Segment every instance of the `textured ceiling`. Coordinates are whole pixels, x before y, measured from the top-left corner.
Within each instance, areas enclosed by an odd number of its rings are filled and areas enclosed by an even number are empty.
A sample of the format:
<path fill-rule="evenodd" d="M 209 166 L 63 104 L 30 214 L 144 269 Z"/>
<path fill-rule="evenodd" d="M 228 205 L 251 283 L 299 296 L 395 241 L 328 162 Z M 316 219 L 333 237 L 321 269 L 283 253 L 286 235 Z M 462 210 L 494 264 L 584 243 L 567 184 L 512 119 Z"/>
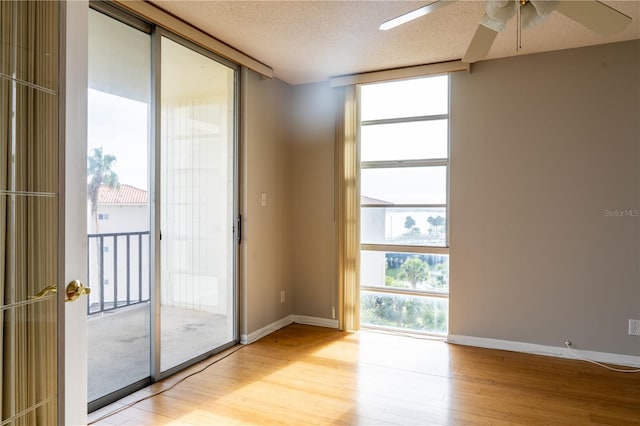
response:
<path fill-rule="evenodd" d="M 421 18 L 389 31 L 379 31 L 378 27 L 383 22 L 424 5 L 432 1 L 191 1 L 183 0 L 157 1 L 153 0 L 154 4 L 209 34 L 273 68 L 276 77 L 291 84 L 301 84 L 325 80 L 332 76 L 461 59 L 484 12 L 485 1 L 461 0 Z M 516 19 L 510 20 L 505 31 L 499 34 L 488 55 L 488 59 L 607 43 L 640 38 L 640 0 L 602 1 L 633 18 L 633 22 L 622 32 L 608 37 L 599 36 L 555 11 L 538 26 L 522 31 L 522 48 L 517 50 Z"/>

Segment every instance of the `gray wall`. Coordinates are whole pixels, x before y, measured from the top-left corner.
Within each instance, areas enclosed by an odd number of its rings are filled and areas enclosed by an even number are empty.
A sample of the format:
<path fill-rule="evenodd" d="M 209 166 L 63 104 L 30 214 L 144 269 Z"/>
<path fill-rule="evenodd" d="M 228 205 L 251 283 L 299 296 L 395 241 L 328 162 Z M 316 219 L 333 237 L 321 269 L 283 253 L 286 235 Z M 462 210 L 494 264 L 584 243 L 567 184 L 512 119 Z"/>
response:
<path fill-rule="evenodd" d="M 337 300 L 334 220 L 334 171 L 335 107 L 334 92 L 324 83 L 292 87 L 276 79 L 261 79 L 254 71 L 242 70 L 243 111 L 241 161 L 241 210 L 243 217 L 243 243 L 241 247 L 241 334 L 249 334 L 292 314 L 332 319 L 332 307 L 337 307 Z M 267 192 L 267 207 L 261 207 L 261 192 Z M 286 291 L 286 303 L 280 303 L 280 290 Z"/>
<path fill-rule="evenodd" d="M 291 87 L 276 79 L 263 79 L 256 73 L 243 69 L 241 79 L 242 88 L 241 159 L 241 204 L 240 208 L 243 218 L 243 241 L 241 247 L 240 297 L 241 313 L 240 334 L 248 334 L 292 314 L 293 296 L 291 253 L 291 197 L 290 188 L 292 179 L 291 166 L 290 123 Z M 261 207 L 261 196 L 263 192 L 267 193 L 267 207 Z M 280 290 L 286 291 L 286 303 L 280 303 Z"/>
<path fill-rule="evenodd" d="M 628 318 L 640 318 L 640 218 L 632 216 L 608 217 L 607 212 L 640 209 L 640 43 L 638 41 L 476 63 L 472 73 L 452 74 L 451 159 L 451 273 L 450 334 L 559 346 L 568 338 L 581 349 L 620 354 L 640 355 L 640 338 L 627 336 Z M 245 230 L 243 283 L 245 310 L 243 333 L 249 333 L 291 314 L 331 318 L 331 307 L 336 304 L 334 224 L 333 220 L 335 116 L 334 94 L 326 83 L 293 87 L 249 73 L 245 83 L 248 132 L 243 154 Z M 261 208 L 258 201 L 262 190 L 269 193 L 269 207 Z M 279 304 L 279 289 L 287 288 L 287 304 Z"/>
<path fill-rule="evenodd" d="M 242 78 L 243 94 L 243 112 L 241 162 L 243 233 L 241 283 L 241 334 L 249 334 L 292 314 L 331 319 L 333 307 L 337 305 L 336 271 L 334 224 L 334 172 L 335 108 L 334 92 L 324 83 L 292 87 L 276 79 L 263 79 L 251 71 L 243 70 Z M 262 191 L 267 193 L 267 207 L 262 207 L 260 203 Z M 286 291 L 286 303 L 280 304 L 280 290 Z"/>
<path fill-rule="evenodd" d="M 332 307 L 337 305 L 336 266 L 336 249 L 334 226 L 334 155 L 336 104 L 334 93 L 326 83 L 294 87 L 292 118 L 292 179 L 290 183 L 292 198 L 292 221 L 290 231 L 291 244 L 294 249 L 292 255 L 292 267 L 294 286 L 294 314 L 332 319 Z"/>
<path fill-rule="evenodd" d="M 560 346 L 569 338 L 578 348 L 619 354 L 640 355 L 640 338 L 628 336 L 628 318 L 640 318 L 640 220 L 638 216 L 640 183 L 640 42 L 636 41 L 477 63 L 470 72 L 451 75 L 451 207 L 450 334 Z M 623 216 L 609 216 L 620 210 Z"/>

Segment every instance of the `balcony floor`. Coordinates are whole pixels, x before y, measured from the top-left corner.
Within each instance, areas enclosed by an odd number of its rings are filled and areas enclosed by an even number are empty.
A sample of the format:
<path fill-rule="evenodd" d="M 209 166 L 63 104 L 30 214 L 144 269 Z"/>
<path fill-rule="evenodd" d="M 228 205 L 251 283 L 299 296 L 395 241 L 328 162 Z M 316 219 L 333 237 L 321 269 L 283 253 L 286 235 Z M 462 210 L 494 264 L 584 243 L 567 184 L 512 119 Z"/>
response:
<path fill-rule="evenodd" d="M 150 304 L 146 303 L 91 316 L 88 320 L 88 338 L 89 346 L 88 355 L 89 371 L 88 396 L 91 401 L 135 382 L 150 376 Z M 232 326 L 225 316 L 187 309 L 163 306 L 162 310 L 161 365 L 163 371 L 232 341 Z"/>

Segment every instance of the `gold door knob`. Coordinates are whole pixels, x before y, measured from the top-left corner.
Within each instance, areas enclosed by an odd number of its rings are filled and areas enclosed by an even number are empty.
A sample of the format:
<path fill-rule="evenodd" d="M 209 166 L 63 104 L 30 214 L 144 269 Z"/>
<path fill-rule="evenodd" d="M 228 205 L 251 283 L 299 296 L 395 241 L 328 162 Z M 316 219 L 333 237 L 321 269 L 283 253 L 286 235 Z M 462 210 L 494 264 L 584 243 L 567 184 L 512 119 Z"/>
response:
<path fill-rule="evenodd" d="M 90 294 L 90 288 L 86 287 L 78 280 L 73 280 L 67 285 L 66 290 L 66 302 L 76 301 L 81 295 L 86 294 Z"/>
<path fill-rule="evenodd" d="M 86 294 L 90 294 L 90 288 L 86 287 L 78 280 L 73 280 L 67 285 L 66 290 L 66 297 L 65 302 L 69 302 L 77 300 L 81 295 Z M 51 294 L 57 293 L 57 286 L 55 283 L 44 288 L 39 292 L 33 296 L 29 296 L 28 299 L 32 300 L 39 299 L 43 298 Z"/>

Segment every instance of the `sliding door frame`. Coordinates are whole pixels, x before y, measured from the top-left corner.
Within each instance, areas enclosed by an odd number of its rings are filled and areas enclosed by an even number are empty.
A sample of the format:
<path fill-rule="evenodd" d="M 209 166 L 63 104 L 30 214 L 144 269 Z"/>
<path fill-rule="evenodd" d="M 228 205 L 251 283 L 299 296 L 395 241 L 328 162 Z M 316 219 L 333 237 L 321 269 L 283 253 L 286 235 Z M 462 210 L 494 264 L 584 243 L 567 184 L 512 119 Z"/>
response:
<path fill-rule="evenodd" d="M 239 333 L 240 306 L 239 295 L 240 263 L 240 243 L 239 230 L 235 226 L 240 213 L 240 159 L 239 155 L 240 97 L 240 66 L 170 31 L 155 25 L 110 2 L 91 0 L 90 7 L 96 11 L 150 35 L 151 39 L 151 64 L 150 75 L 151 79 L 149 117 L 149 146 L 148 151 L 149 177 L 150 247 L 149 252 L 150 308 L 151 323 L 150 328 L 150 376 L 88 403 L 88 412 L 94 411 L 146 386 L 169 376 L 228 348 L 240 342 Z M 227 236 L 232 239 L 232 286 L 233 328 L 231 341 L 165 371 L 161 371 L 160 355 L 161 335 L 161 317 L 160 296 L 161 286 L 160 219 L 161 193 L 160 188 L 161 168 L 161 40 L 163 36 L 204 56 L 232 69 L 234 74 L 232 130 L 233 134 L 233 206 L 232 221 L 234 225 Z"/>
<path fill-rule="evenodd" d="M 229 61 L 202 47 L 166 29 L 156 27 L 152 34 L 152 105 L 151 122 L 154 123 L 151 130 L 152 144 L 150 151 L 151 176 L 150 181 L 150 190 L 153 195 L 150 208 L 151 214 L 151 262 L 153 266 L 150 275 L 153 288 L 151 300 L 152 332 L 152 344 L 151 353 L 153 365 L 151 376 L 153 382 L 163 379 L 239 343 L 239 260 L 240 256 L 238 230 L 234 225 L 228 236 L 233 240 L 232 267 L 233 326 L 232 340 L 225 344 L 171 368 L 165 371 L 161 371 L 161 302 L 160 297 L 162 286 L 161 265 L 161 207 L 162 203 L 161 192 L 161 127 L 161 41 L 163 37 L 232 69 L 234 74 L 233 136 L 233 202 L 232 223 L 236 223 L 235 218 L 239 218 L 239 130 L 240 66 Z"/>
<path fill-rule="evenodd" d="M 153 41 L 153 26 L 143 20 L 136 17 L 106 1 L 92 0 L 88 3 L 91 9 L 121 23 L 147 34 Z M 147 386 L 153 383 L 152 375 L 136 381 L 124 387 L 88 402 L 88 412 L 92 412 Z M 150 130 L 148 138 L 149 152 L 153 149 L 153 126 L 150 125 Z M 149 123 L 153 123 L 153 108 L 149 109 Z M 151 246 L 150 248 L 150 280 L 152 271 Z M 147 159 L 151 175 L 153 175 L 153 168 Z M 153 92 L 151 89 L 151 96 L 150 101 L 153 102 Z M 150 337 L 154 337 L 151 329 L 149 329 Z M 151 62 L 152 67 L 149 72 L 153 73 L 153 62 Z M 151 77 L 151 85 L 154 81 Z"/>

